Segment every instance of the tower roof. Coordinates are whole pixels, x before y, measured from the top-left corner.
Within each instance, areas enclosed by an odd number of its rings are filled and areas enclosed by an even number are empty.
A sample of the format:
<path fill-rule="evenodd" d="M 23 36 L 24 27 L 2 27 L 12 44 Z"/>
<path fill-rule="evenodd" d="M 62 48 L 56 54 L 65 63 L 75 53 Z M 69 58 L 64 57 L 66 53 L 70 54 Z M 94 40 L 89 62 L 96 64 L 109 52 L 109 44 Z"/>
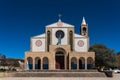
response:
<path fill-rule="evenodd" d="M 81 24 L 82 25 L 86 25 L 86 22 L 84 16 Z"/>

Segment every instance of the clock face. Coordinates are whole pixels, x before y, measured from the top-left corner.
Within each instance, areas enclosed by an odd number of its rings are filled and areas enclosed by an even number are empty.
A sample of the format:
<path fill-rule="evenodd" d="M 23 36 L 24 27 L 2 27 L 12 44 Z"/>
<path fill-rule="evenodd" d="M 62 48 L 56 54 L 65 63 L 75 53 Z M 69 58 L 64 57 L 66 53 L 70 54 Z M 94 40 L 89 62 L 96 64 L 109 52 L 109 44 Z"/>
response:
<path fill-rule="evenodd" d="M 61 30 L 56 31 L 56 34 L 55 34 L 57 38 L 61 38 L 61 40 L 64 36 L 64 32 Z"/>
<path fill-rule="evenodd" d="M 79 40 L 78 43 L 78 44 L 79 47 L 83 47 L 84 45 L 84 41 L 83 40 Z"/>
<path fill-rule="evenodd" d="M 35 43 L 37 47 L 40 47 L 42 45 L 42 41 L 41 40 L 37 40 Z"/>

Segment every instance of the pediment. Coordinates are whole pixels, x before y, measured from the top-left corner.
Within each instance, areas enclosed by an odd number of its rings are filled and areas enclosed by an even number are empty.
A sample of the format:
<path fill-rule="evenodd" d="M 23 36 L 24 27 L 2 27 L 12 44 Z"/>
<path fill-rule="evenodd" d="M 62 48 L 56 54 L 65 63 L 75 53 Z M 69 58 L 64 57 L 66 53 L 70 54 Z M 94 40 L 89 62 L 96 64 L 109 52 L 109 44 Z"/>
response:
<path fill-rule="evenodd" d="M 38 36 L 34 36 L 31 38 L 45 38 L 45 32 L 44 34 L 36 35 Z"/>
<path fill-rule="evenodd" d="M 74 25 L 73 25 L 59 21 L 58 22 L 45 26 L 48 27 L 74 27 Z"/>

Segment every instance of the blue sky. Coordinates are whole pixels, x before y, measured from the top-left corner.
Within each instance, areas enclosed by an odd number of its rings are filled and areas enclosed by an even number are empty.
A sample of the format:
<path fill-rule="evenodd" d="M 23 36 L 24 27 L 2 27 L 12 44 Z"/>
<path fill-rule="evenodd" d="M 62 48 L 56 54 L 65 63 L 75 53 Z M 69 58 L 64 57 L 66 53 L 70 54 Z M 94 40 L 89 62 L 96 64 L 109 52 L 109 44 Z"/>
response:
<path fill-rule="evenodd" d="M 24 58 L 24 52 L 29 50 L 30 48 L 30 37 L 43 33 L 44 33 L 45 29 L 46 24 L 47 25 L 55 22 L 58 21 L 58 14 L 62 14 L 62 21 L 70 24 L 75 25 L 75 32 L 79 34 L 80 32 L 80 30 L 79 30 L 81 23 L 83 15 L 84 16 L 88 25 L 89 30 L 90 44 L 99 43 L 104 44 L 109 48 L 113 49 L 117 52 L 119 52 L 120 50 L 119 46 L 120 44 L 120 35 L 119 37 L 120 31 L 119 32 L 120 26 L 120 1 L 118 0 L 0 0 L 0 53 L 4 54 L 8 57 L 13 58 Z"/>

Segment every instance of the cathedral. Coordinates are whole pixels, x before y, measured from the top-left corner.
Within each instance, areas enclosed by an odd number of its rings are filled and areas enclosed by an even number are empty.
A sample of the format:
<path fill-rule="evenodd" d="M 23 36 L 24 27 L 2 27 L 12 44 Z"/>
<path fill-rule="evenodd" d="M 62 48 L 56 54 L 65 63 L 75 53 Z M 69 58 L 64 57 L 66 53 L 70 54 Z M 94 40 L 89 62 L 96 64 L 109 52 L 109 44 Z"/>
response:
<path fill-rule="evenodd" d="M 26 51 L 25 54 L 25 69 L 28 70 L 78 70 L 82 69 L 84 70 L 91 69 L 94 67 L 95 61 L 95 53 L 93 52 L 88 52 L 89 48 L 89 42 L 88 29 L 88 25 L 87 25 L 84 17 L 83 16 L 82 22 L 80 28 L 80 34 L 76 34 L 74 31 L 75 26 L 61 21 L 61 19 L 60 19 L 56 22 L 52 24 L 48 25 L 45 26 L 45 33 L 35 36 L 31 37 L 30 40 L 30 51 Z"/>

